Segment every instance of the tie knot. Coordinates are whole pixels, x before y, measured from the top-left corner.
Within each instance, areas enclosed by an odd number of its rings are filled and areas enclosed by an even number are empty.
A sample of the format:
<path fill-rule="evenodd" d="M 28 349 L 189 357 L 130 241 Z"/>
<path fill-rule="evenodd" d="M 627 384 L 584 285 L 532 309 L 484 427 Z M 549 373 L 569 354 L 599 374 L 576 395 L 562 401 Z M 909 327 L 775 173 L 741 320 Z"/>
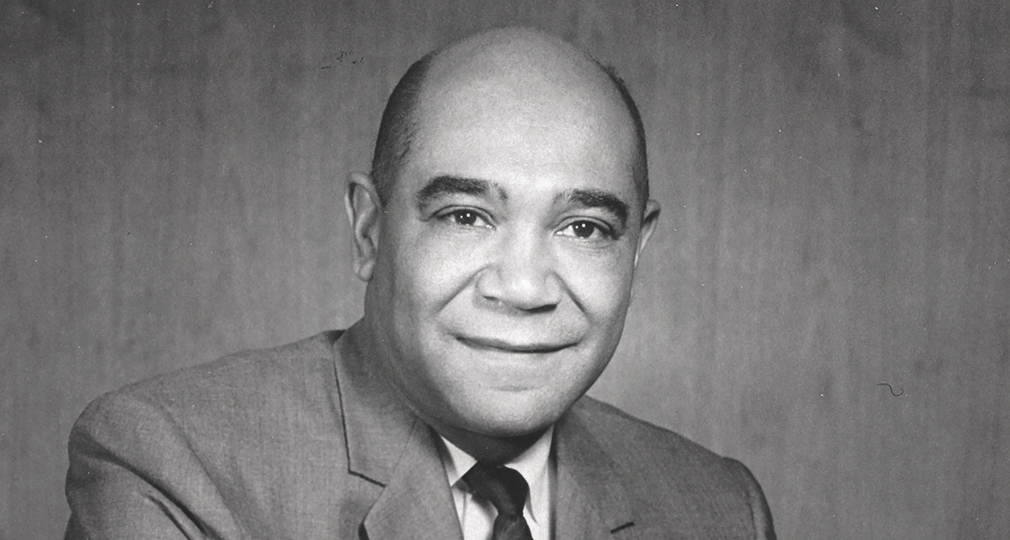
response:
<path fill-rule="evenodd" d="M 497 510 L 500 516 L 522 516 L 523 510 L 529 491 L 528 484 L 518 471 L 504 466 L 494 466 L 477 462 L 462 478 L 476 494 L 490 501 Z"/>

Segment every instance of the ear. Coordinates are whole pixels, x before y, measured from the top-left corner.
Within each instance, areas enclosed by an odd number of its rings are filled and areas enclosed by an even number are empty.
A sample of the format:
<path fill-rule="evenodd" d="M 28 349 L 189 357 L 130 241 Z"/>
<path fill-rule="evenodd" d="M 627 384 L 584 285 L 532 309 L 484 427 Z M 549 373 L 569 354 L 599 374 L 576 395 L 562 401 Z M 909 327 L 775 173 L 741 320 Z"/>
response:
<path fill-rule="evenodd" d="M 646 245 L 654 230 L 660 214 L 660 206 L 658 202 L 650 198 L 646 204 L 643 215 L 638 242 L 635 255 L 634 264 L 637 269 L 640 256 Z"/>
<path fill-rule="evenodd" d="M 364 281 L 370 281 L 377 256 L 381 220 L 382 206 L 373 182 L 368 174 L 356 172 L 349 175 L 344 201 L 353 236 L 354 260 L 354 271 L 357 276 Z"/>

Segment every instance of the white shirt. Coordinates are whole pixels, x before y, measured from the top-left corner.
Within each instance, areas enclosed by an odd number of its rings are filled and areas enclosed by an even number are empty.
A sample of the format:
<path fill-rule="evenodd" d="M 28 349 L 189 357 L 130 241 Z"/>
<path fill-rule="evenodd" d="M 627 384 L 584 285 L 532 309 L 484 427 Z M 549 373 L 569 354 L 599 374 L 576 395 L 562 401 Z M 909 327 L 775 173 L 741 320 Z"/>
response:
<path fill-rule="evenodd" d="M 550 540 L 552 519 L 551 498 L 552 475 L 549 457 L 553 431 L 552 426 L 529 449 L 505 465 L 519 472 L 529 485 L 530 491 L 523 512 L 534 540 Z M 442 442 L 441 455 L 462 529 L 464 540 L 490 540 L 497 511 L 490 502 L 469 492 L 461 477 L 476 463 L 476 459 L 440 436 Z"/>

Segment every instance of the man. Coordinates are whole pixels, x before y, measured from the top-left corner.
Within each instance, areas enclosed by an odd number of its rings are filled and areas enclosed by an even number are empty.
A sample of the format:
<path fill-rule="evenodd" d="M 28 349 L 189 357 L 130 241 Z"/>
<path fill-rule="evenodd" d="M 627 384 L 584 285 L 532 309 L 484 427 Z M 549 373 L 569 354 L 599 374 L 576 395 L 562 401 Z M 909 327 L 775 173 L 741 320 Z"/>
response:
<path fill-rule="evenodd" d="M 583 396 L 608 363 L 620 339 L 637 262 L 658 218 L 659 206 L 649 199 L 644 136 L 637 110 L 622 83 L 584 53 L 549 35 L 526 29 L 498 29 L 473 36 L 429 55 L 412 66 L 393 92 L 382 120 L 371 174 L 352 174 L 345 201 L 354 236 L 355 271 L 367 284 L 364 318 L 345 332 L 331 332 L 276 349 L 243 353 L 126 388 L 95 401 L 71 432 L 67 495 L 72 511 L 67 538 L 537 538 L 774 538 L 771 521 L 760 487 L 742 464 L 715 455 L 674 434 Z"/>

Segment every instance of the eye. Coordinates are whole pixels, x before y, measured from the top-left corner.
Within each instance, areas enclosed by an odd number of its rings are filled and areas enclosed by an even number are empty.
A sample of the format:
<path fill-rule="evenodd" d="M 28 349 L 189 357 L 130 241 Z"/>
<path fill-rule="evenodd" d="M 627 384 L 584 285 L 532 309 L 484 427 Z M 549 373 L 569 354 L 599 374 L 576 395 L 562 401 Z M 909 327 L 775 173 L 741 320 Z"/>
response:
<path fill-rule="evenodd" d="M 478 212 L 471 209 L 459 208 L 444 212 L 438 216 L 438 219 L 447 223 L 464 227 L 490 227 L 488 220 Z"/>
<path fill-rule="evenodd" d="M 567 236 L 579 239 L 605 239 L 614 238 L 610 228 L 596 222 L 587 220 L 579 220 L 570 223 L 557 233 L 562 236 Z"/>

